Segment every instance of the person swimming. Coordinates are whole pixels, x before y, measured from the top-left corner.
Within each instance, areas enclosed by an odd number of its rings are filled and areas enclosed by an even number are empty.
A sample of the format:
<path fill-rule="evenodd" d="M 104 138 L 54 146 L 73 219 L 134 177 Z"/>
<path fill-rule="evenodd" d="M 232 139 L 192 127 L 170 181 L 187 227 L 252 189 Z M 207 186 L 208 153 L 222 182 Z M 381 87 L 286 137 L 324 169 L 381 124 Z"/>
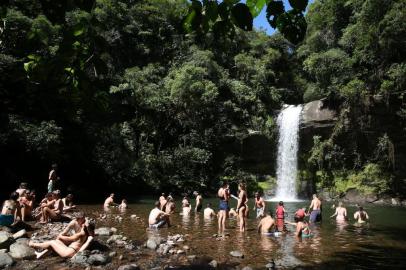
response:
<path fill-rule="evenodd" d="M 354 219 L 356 219 L 357 223 L 361 224 L 364 223 L 369 220 L 369 217 L 367 213 L 363 208 L 362 206 L 359 206 L 358 209 L 359 210 L 354 213 Z"/>
<path fill-rule="evenodd" d="M 208 203 L 206 208 L 205 208 L 203 212 L 204 214 L 204 218 L 207 219 L 211 219 L 211 218 L 216 216 L 216 215 L 215 211 L 210 207 L 212 206 L 211 203 Z"/>
<path fill-rule="evenodd" d="M 336 206 L 335 212 L 331 217 L 331 218 L 336 216 L 336 221 L 339 222 L 343 222 L 347 220 L 347 211 L 345 207 L 343 207 L 343 203 L 341 202 L 340 201 L 337 208 Z"/>
<path fill-rule="evenodd" d="M 276 225 L 271 213 L 269 214 L 262 214 L 260 217 L 261 219 L 258 225 L 257 229 L 258 233 L 265 234 L 267 234 L 275 231 L 275 229 Z"/>

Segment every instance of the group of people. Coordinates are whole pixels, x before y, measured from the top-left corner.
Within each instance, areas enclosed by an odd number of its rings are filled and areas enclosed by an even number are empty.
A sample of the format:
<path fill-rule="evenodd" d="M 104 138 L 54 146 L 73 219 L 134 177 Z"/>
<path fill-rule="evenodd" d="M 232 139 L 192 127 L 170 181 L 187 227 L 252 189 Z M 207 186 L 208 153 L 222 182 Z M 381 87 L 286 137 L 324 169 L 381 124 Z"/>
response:
<path fill-rule="evenodd" d="M 295 226 L 295 235 L 302 238 L 312 236 L 309 224 L 322 221 L 322 202 L 315 193 L 309 207 L 299 208 L 294 215 L 294 222 L 285 221 L 287 214 L 282 200 L 278 203 L 276 209 L 267 212 L 265 200 L 257 191 L 254 198 L 254 209 L 256 216 L 259 220 L 257 229 L 259 233 L 267 235 L 277 235 L 287 231 L 286 225 L 291 225 Z M 212 218 L 217 216 L 218 220 L 218 229 L 219 235 L 223 235 L 226 227 L 226 222 L 229 217 L 237 217 L 239 230 L 243 233 L 246 229 L 247 223 L 247 218 L 249 214 L 247 189 L 244 183 L 238 184 L 238 196 L 232 195 L 228 183 L 224 181 L 221 185 L 217 193 L 219 200 L 218 213 L 215 212 L 209 202 L 203 212 L 204 218 Z M 159 199 L 155 204 L 155 208 L 151 210 L 149 217 L 149 226 L 152 228 L 159 228 L 165 225 L 170 226 L 170 215 L 175 212 L 175 204 L 172 195 L 166 196 L 163 192 Z M 331 217 L 336 217 L 337 221 L 343 221 L 347 220 L 347 212 L 341 201 Z M 361 207 L 353 214 L 358 223 L 365 223 L 369 218 L 368 214 Z M 191 211 L 192 207 L 188 197 L 184 197 L 182 201 L 182 208 L 181 215 L 188 215 Z M 195 191 L 196 203 L 195 212 L 199 212 L 202 208 L 202 195 Z M 236 209 L 229 207 L 231 198 L 237 199 L 237 205 Z"/>
<path fill-rule="evenodd" d="M 0 217 L 0 226 L 11 226 L 16 224 L 19 222 L 24 222 L 32 220 L 39 220 L 41 224 L 51 221 L 61 220 L 63 214 L 77 207 L 73 203 L 73 195 L 69 193 L 66 197 L 62 198 L 59 190 L 47 193 L 44 199 L 42 199 L 37 205 L 36 198 L 36 194 L 34 190 L 29 190 L 27 183 L 22 182 L 18 189 L 10 195 L 9 199 L 4 201 Z"/>

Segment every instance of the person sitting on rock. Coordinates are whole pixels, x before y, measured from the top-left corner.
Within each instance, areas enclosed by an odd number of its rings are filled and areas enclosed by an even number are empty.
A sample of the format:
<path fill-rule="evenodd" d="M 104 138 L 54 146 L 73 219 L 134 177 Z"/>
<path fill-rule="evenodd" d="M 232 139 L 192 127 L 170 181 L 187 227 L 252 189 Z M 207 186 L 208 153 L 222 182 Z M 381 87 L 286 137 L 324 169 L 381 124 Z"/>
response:
<path fill-rule="evenodd" d="M 65 212 L 70 211 L 76 208 L 76 205 L 73 204 L 73 196 L 72 194 L 68 194 L 65 198 L 62 199 L 63 205 L 63 211 Z"/>
<path fill-rule="evenodd" d="M 203 214 L 204 212 L 204 218 L 207 219 L 211 219 L 211 218 L 216 216 L 216 215 L 215 211 L 210 207 L 212 206 L 211 203 L 208 203 L 206 209 L 205 207 Z"/>
<path fill-rule="evenodd" d="M 72 220 L 70 222 L 59 235 L 62 236 L 67 236 L 80 232 L 81 229 L 83 224 L 85 224 L 86 220 L 85 215 L 83 212 L 80 212 L 75 215 L 76 217 Z"/>
<path fill-rule="evenodd" d="M 33 210 L 32 215 L 36 220 L 40 219 L 41 222 L 43 208 L 47 207 L 51 207 L 52 209 L 54 202 L 54 197 L 52 192 L 46 194 L 44 199 L 42 199 L 38 207 Z"/>
<path fill-rule="evenodd" d="M 36 252 L 37 258 L 38 259 L 40 258 L 48 252 L 48 248 L 54 250 L 57 254 L 63 258 L 69 258 L 73 257 L 78 253 L 84 250 L 88 247 L 94 236 L 95 224 L 94 220 L 87 220 L 81 227 L 80 231 L 70 236 L 58 235 L 56 240 L 47 241 L 43 243 L 36 243 L 31 240 L 29 243 L 29 246 L 35 248 L 42 249 L 44 250 L 40 252 Z"/>
<path fill-rule="evenodd" d="M 161 205 L 159 201 L 156 201 L 155 204 L 155 208 L 151 210 L 149 217 L 149 226 L 152 228 L 160 228 L 167 224 L 169 228 L 170 225 L 169 214 L 166 213 L 159 209 Z"/>
<path fill-rule="evenodd" d="M 20 182 L 19 188 L 15 191 L 19 194 L 20 198 L 26 190 L 27 192 L 27 188 L 28 184 L 24 182 L 23 182 L 21 184 Z"/>
<path fill-rule="evenodd" d="M 49 206 L 45 206 L 42 210 L 42 219 L 40 223 L 47 223 L 50 221 L 57 221 L 61 219 L 61 216 L 63 212 L 63 203 L 61 198 L 60 197 L 60 192 L 61 191 L 57 190 L 53 192 L 53 205 Z"/>
<path fill-rule="evenodd" d="M 15 223 L 18 218 L 17 212 L 18 204 L 17 200 L 19 195 L 15 192 L 14 191 L 11 195 L 9 200 L 4 201 L 1 212 L 0 217 L 0 226 L 11 226 Z"/>
<path fill-rule="evenodd" d="M 128 206 L 127 205 L 127 200 L 125 199 L 123 199 L 121 203 L 118 208 L 119 208 L 120 211 L 124 211 L 126 210 Z"/>
<path fill-rule="evenodd" d="M 33 208 L 33 203 L 34 203 L 33 199 L 29 190 L 24 190 L 18 200 L 18 201 L 20 208 L 20 213 L 21 219 L 24 223 L 27 219 L 30 219 Z"/>

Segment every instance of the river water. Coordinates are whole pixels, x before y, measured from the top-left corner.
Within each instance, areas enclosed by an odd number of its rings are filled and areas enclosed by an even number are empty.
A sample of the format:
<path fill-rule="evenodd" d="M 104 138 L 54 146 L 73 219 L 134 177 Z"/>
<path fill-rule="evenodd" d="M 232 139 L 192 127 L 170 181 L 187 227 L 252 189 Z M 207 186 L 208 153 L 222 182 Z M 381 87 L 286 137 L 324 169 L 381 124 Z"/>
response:
<path fill-rule="evenodd" d="M 180 203 L 178 199 L 177 204 L 177 212 L 172 217 L 173 227 L 156 230 L 146 230 L 148 215 L 153 205 L 153 199 L 144 199 L 135 204 L 130 204 L 128 209 L 124 214 L 114 210 L 107 215 L 111 218 L 98 222 L 98 226 L 113 226 L 133 240 L 145 241 L 149 235 L 159 234 L 163 236 L 170 234 L 190 234 L 187 244 L 191 249 L 188 254 L 210 257 L 225 265 L 232 265 L 237 261 L 243 266 L 248 265 L 256 269 L 263 269 L 265 264 L 274 259 L 278 269 L 405 269 L 406 259 L 406 209 L 393 207 L 371 205 L 364 207 L 370 217 L 371 223 L 360 227 L 355 225 L 352 216 L 355 211 L 355 206 L 346 206 L 351 220 L 347 225 L 337 225 L 334 220 L 328 217 L 334 213 L 329 205 L 324 205 L 322 224 L 311 226 L 314 237 L 305 239 L 298 239 L 293 235 L 294 227 L 287 227 L 291 231 L 280 237 L 273 237 L 258 235 L 256 230 L 257 222 L 254 211 L 249 212 L 248 229 L 244 234 L 239 232 L 236 220 L 231 218 L 228 222 L 227 231 L 231 236 L 221 241 L 212 236 L 217 233 L 217 220 L 205 220 L 202 213 L 184 217 L 179 215 Z M 288 214 L 286 220 L 293 221 L 293 214 L 297 208 L 307 206 L 308 202 L 284 203 Z M 87 214 L 95 217 L 105 213 L 101 206 L 85 205 L 80 207 Z M 232 258 L 229 253 L 234 250 L 240 250 L 244 255 L 243 259 Z M 275 209 L 277 203 L 267 202 L 267 209 Z M 217 200 L 207 199 L 203 203 L 211 202 L 217 209 Z M 129 217 L 134 214 L 142 218 L 136 221 Z M 120 223 L 113 217 L 121 215 L 123 219 Z M 230 207 L 235 207 L 235 200 Z M 254 205 L 250 205 L 251 210 Z"/>

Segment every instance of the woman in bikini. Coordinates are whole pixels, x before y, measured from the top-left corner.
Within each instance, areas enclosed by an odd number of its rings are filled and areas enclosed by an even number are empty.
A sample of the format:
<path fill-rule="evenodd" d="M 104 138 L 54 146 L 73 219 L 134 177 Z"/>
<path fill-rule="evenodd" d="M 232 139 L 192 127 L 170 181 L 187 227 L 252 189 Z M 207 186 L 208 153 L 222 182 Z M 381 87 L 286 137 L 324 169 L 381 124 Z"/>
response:
<path fill-rule="evenodd" d="M 77 253 L 86 249 L 94 237 L 95 223 L 93 220 L 87 220 L 82 226 L 81 230 L 77 233 L 70 236 L 59 235 L 56 240 L 47 241 L 43 243 L 35 243 L 31 241 L 29 242 L 29 246 L 35 248 L 42 249 L 44 250 L 40 252 L 36 252 L 37 259 L 41 258 L 50 248 L 54 250 L 57 254 L 63 258 L 70 258 L 76 255 Z"/>
<path fill-rule="evenodd" d="M 240 227 L 240 231 L 243 232 L 245 231 L 246 225 L 246 211 L 247 207 L 246 204 L 247 200 L 247 196 L 246 187 L 244 183 L 240 183 L 238 187 L 239 189 L 239 194 L 237 208 L 237 212 L 239 217 Z"/>

